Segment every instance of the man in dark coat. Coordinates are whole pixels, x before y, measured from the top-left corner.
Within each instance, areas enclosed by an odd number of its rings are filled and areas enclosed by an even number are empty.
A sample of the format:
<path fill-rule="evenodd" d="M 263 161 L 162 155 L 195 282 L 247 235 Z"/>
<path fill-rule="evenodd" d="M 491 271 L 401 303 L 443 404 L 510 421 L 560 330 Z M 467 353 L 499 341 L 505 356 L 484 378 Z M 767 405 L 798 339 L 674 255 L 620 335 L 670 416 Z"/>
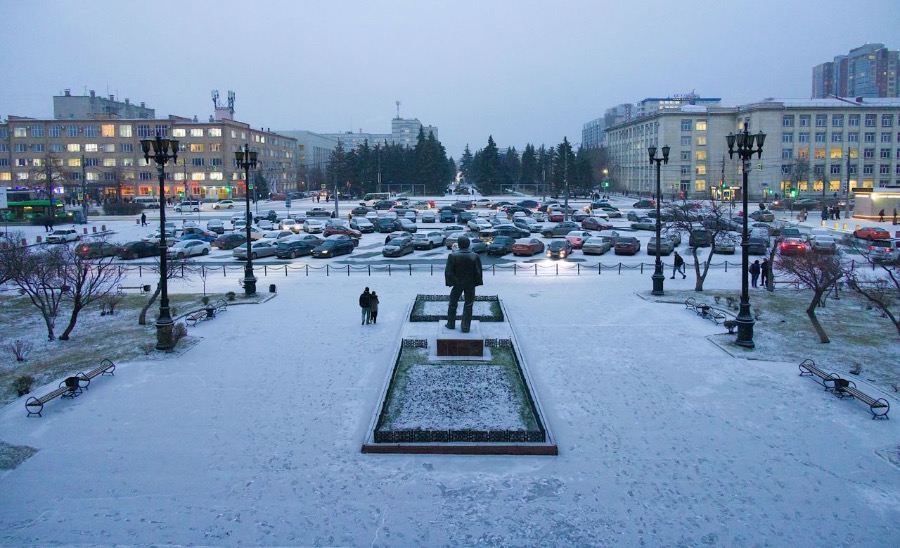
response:
<path fill-rule="evenodd" d="M 461 295 L 464 295 L 463 314 L 461 324 L 461 332 L 465 333 L 469 332 L 471 324 L 475 295 L 475 287 L 483 285 L 481 258 L 469 249 L 470 241 L 468 237 L 463 236 L 458 239 L 458 250 L 449 255 L 447 261 L 445 269 L 445 285 L 451 288 L 448 310 L 448 320 L 446 325 L 447 329 L 455 329 L 458 303 Z"/>
<path fill-rule="evenodd" d="M 359 305 L 361 309 L 361 324 L 364 325 L 368 324 L 370 321 L 370 290 L 366 286 L 364 291 L 359 297 Z"/>

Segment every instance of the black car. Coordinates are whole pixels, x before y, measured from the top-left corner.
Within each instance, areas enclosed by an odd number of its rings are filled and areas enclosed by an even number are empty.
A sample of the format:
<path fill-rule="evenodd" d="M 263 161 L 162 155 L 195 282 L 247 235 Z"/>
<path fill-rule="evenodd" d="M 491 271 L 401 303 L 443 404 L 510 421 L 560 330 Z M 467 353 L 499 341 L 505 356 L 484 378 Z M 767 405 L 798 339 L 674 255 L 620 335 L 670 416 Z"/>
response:
<path fill-rule="evenodd" d="M 351 214 L 353 217 L 360 216 L 364 217 L 367 213 L 371 211 L 375 211 L 375 209 L 364 206 L 358 206 L 351 209 Z"/>
<path fill-rule="evenodd" d="M 546 255 L 549 257 L 558 259 L 565 258 L 572 254 L 573 248 L 571 244 L 566 238 L 562 240 L 555 240 L 548 245 L 546 249 Z"/>
<path fill-rule="evenodd" d="M 394 206 L 394 200 L 379 200 L 373 206 L 375 210 L 391 210 Z"/>
<path fill-rule="evenodd" d="M 488 255 L 502 256 L 511 252 L 515 240 L 508 236 L 496 236 L 488 246 L 487 251 Z"/>
<path fill-rule="evenodd" d="M 442 209 L 439 214 L 439 222 L 444 223 L 451 223 L 456 222 L 456 213 L 450 209 Z"/>
<path fill-rule="evenodd" d="M 461 223 L 466 223 L 471 219 L 475 218 L 475 214 L 469 211 L 460 211 L 457 215 L 456 222 Z"/>
<path fill-rule="evenodd" d="M 220 236 L 211 243 L 211 246 L 223 250 L 231 250 L 243 244 L 246 240 L 246 234 L 231 233 Z"/>
<path fill-rule="evenodd" d="M 119 250 L 118 257 L 122 259 L 134 259 L 138 258 L 156 256 L 160 253 L 158 244 L 149 242 L 139 241 L 125 243 Z"/>
<path fill-rule="evenodd" d="M 75 249 L 75 254 L 82 259 L 91 259 L 117 256 L 120 249 L 118 245 L 104 241 L 98 241 L 96 242 L 83 242 L 77 245 Z"/>
<path fill-rule="evenodd" d="M 572 221 L 564 221 L 558 223 L 552 227 L 544 229 L 541 233 L 543 237 L 550 238 L 564 236 L 574 230 L 581 230 L 582 228 L 580 223 Z M 521 237 L 527 237 L 527 235 Z"/>
<path fill-rule="evenodd" d="M 413 239 L 407 236 L 392 238 L 383 248 L 382 253 L 383 257 L 400 257 L 400 256 L 413 253 L 415 249 Z"/>
<path fill-rule="evenodd" d="M 511 205 L 509 206 L 505 206 L 503 210 L 506 213 L 511 216 L 517 212 L 521 212 L 528 216 L 532 216 L 532 210 L 526 207 L 523 207 L 519 205 Z"/>
<path fill-rule="evenodd" d="M 507 224 L 498 225 L 493 228 L 495 236 L 509 237 L 513 240 L 521 238 L 530 237 L 531 233 L 530 230 L 513 225 Z"/>
<path fill-rule="evenodd" d="M 294 258 L 302 256 L 310 255 L 315 247 L 307 241 L 298 239 L 279 242 L 277 245 L 276 256 L 283 259 L 288 258 Z"/>
<path fill-rule="evenodd" d="M 380 217 L 374 220 L 375 230 L 380 233 L 389 233 L 398 230 L 402 230 L 398 222 L 394 219 L 386 217 Z"/>
<path fill-rule="evenodd" d="M 344 254 L 351 254 L 355 246 L 354 245 L 352 239 L 348 238 L 349 239 L 336 239 L 332 240 L 326 239 L 326 241 L 313 249 L 311 255 L 316 258 L 326 258 Z"/>

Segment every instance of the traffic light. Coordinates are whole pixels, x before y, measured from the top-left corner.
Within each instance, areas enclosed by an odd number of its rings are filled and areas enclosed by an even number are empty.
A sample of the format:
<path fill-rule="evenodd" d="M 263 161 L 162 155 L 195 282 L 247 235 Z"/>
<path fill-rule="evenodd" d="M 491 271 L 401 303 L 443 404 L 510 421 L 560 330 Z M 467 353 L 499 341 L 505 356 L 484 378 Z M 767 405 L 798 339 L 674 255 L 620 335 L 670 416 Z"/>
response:
<path fill-rule="evenodd" d="M 797 189 L 791 189 L 790 191 L 790 195 L 793 199 L 794 198 L 797 196 Z"/>

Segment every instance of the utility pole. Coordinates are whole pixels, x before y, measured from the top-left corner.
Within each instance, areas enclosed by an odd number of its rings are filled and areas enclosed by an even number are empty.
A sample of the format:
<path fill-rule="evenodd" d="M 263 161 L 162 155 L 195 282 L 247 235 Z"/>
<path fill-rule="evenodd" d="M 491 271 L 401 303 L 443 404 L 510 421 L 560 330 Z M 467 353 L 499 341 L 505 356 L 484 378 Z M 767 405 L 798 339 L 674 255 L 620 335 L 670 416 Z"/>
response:
<path fill-rule="evenodd" d="M 84 155 L 82 155 L 81 159 L 81 163 L 82 197 L 82 204 L 83 220 L 85 224 L 87 223 L 88 211 L 86 188 L 86 174 L 85 163 L 86 161 Z"/>
<path fill-rule="evenodd" d="M 847 150 L 846 180 L 845 195 L 844 218 L 849 220 L 850 216 L 849 190 L 850 188 L 850 168 L 851 150 L 849 146 Z"/>

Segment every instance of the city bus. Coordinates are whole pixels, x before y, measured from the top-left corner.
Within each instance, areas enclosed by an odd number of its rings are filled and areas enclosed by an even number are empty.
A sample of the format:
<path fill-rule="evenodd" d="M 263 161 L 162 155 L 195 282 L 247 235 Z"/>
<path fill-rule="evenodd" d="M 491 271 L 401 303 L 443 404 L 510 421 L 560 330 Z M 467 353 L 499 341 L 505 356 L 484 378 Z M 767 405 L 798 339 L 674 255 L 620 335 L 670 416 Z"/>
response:
<path fill-rule="evenodd" d="M 375 203 L 382 200 L 387 200 L 391 198 L 391 194 L 387 192 L 375 192 L 373 193 L 368 193 L 364 195 L 363 200 L 360 204 L 369 207 L 374 207 Z"/>
<path fill-rule="evenodd" d="M 10 222 L 24 221 L 29 222 L 42 219 L 49 217 L 50 207 L 50 202 L 46 199 L 22 199 L 10 193 L 7 210 L 2 212 L 4 220 Z M 55 199 L 53 205 L 54 213 L 53 217 L 57 219 L 64 220 L 68 219 L 65 209 L 65 205 L 62 200 Z"/>

